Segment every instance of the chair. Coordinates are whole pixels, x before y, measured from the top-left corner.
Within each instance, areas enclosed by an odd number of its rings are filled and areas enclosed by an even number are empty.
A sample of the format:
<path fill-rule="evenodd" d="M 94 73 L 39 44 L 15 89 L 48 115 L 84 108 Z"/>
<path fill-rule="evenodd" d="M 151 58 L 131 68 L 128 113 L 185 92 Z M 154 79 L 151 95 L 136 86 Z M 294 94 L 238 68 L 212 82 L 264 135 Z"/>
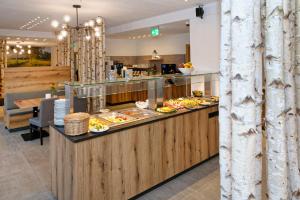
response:
<path fill-rule="evenodd" d="M 39 110 L 38 117 L 32 118 L 29 120 L 30 124 L 30 131 L 31 135 L 33 133 L 33 129 L 38 130 L 38 131 L 40 135 L 40 142 L 42 146 L 43 144 L 43 128 L 48 127 L 50 123 L 50 122 L 54 120 L 54 102 L 56 99 L 57 98 L 52 98 L 50 99 L 42 99 Z"/>

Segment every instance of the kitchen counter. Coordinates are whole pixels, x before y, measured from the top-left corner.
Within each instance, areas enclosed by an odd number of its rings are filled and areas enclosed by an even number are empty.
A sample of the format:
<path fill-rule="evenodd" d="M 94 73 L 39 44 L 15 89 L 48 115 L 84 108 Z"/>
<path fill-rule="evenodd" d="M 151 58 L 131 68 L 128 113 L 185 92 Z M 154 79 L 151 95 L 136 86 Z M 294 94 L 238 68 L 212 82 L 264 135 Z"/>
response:
<path fill-rule="evenodd" d="M 59 126 L 51 125 L 56 130 L 63 135 L 69 140 L 75 143 L 80 142 L 98 137 L 99 137 L 114 133 L 128 129 L 137 127 L 138 126 L 147 125 L 147 124 L 162 120 L 181 115 L 188 113 L 196 112 L 202 109 L 205 109 L 209 107 L 214 107 L 219 104 L 214 103 L 208 106 L 202 106 L 198 108 L 189 110 L 187 109 L 180 110 L 176 112 L 168 114 L 160 114 L 156 116 L 145 119 L 138 120 L 131 122 L 112 127 L 107 131 L 100 133 L 92 133 L 90 132 L 83 135 L 75 136 L 69 136 L 64 134 L 64 128 L 63 126 Z"/>
<path fill-rule="evenodd" d="M 51 191 L 58 200 L 127 200 L 185 171 L 218 154 L 219 145 L 218 134 L 219 130 L 218 125 L 218 104 L 208 106 L 204 106 L 198 109 L 181 111 L 170 114 L 165 114 L 113 127 L 107 132 L 100 134 L 95 134 L 89 133 L 81 136 L 71 137 L 65 135 L 63 129 L 55 126 L 50 126 L 50 152 L 51 174 Z"/>

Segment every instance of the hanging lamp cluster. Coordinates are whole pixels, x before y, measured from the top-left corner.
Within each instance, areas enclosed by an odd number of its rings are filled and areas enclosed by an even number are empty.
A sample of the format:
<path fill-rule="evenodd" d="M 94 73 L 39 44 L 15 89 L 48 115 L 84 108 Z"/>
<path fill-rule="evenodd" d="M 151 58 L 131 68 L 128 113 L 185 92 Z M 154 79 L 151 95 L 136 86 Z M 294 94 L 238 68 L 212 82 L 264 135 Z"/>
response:
<path fill-rule="evenodd" d="M 82 24 L 79 24 L 79 18 L 78 9 L 81 8 L 81 5 L 72 5 L 74 6 L 72 7 L 76 9 L 76 26 L 73 26 L 69 23 L 71 22 L 71 18 L 68 14 L 63 17 L 63 21 L 62 23 L 58 22 L 60 21 L 54 20 L 51 22 L 51 26 L 55 29 L 56 36 L 59 41 L 62 41 L 67 37 L 70 30 L 75 29 L 76 31 L 83 30 L 85 34 L 84 33 L 85 40 L 89 40 L 93 37 L 91 37 L 91 32 L 94 32 L 95 37 L 96 37 L 100 38 L 102 33 L 101 29 L 103 25 L 103 18 L 99 16 L 94 19 L 92 19 Z"/>

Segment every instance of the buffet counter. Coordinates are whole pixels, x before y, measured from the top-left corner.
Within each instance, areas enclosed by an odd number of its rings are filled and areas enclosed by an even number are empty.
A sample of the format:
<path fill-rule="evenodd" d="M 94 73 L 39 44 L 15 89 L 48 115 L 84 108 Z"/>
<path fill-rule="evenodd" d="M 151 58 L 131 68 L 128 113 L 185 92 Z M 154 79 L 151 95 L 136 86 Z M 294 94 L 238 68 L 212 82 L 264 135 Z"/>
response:
<path fill-rule="evenodd" d="M 136 120 L 116 126 L 111 126 L 109 130 L 105 132 L 96 134 L 92 133 L 88 133 L 80 136 L 68 136 L 64 134 L 64 129 L 60 127 L 50 126 L 50 133 L 51 189 L 58 200 L 94 200 L 98 199 L 107 200 L 116 200 L 129 199 L 214 156 L 218 154 L 218 104 L 216 103 L 206 106 L 201 106 L 196 109 L 185 109 L 169 114 L 156 114 L 148 118 Z"/>

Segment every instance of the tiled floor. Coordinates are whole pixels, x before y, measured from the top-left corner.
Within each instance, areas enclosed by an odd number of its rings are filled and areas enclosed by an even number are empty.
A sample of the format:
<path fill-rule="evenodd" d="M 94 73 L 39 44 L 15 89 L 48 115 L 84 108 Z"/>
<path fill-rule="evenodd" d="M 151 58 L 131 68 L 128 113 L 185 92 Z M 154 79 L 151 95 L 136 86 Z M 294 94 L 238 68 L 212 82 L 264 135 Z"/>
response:
<path fill-rule="evenodd" d="M 2 123 L 0 123 L 0 200 L 51 200 L 55 199 L 51 194 L 50 189 L 49 154 L 48 146 L 49 142 L 48 138 L 45 139 L 44 146 L 40 146 L 39 139 L 31 142 L 24 142 L 21 137 L 20 134 L 28 131 L 26 131 L 11 133 L 5 130 Z M 198 167 L 146 194 L 138 198 L 138 200 L 215 200 L 219 199 L 219 183 L 218 158 L 214 158 Z"/>

